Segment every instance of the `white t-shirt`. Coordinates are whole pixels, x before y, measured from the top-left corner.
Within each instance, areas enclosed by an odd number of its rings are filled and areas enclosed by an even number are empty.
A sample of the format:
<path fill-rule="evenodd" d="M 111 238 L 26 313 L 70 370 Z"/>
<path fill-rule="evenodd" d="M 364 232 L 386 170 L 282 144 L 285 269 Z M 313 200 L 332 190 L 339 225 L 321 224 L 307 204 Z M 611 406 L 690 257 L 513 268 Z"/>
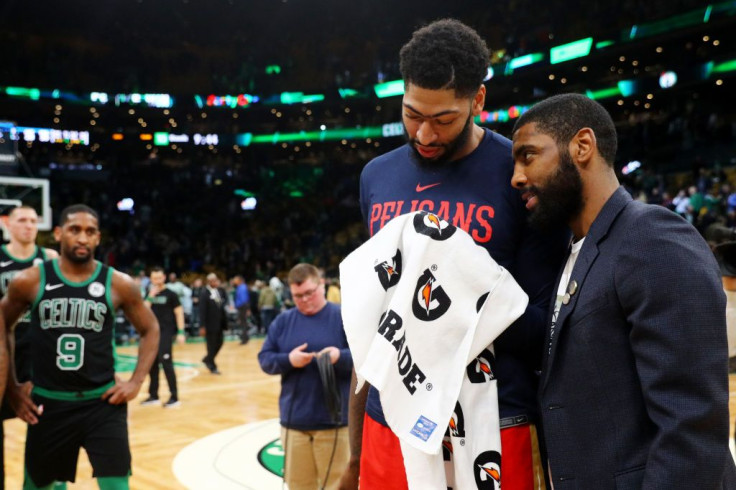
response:
<path fill-rule="evenodd" d="M 562 304 L 564 300 L 574 265 L 576 261 L 585 239 L 585 236 L 577 242 L 573 242 L 571 245 L 571 252 L 568 258 L 558 285 L 554 310 L 551 324 L 550 341 L 548 348 L 548 356 L 550 353 L 552 340 L 555 334 L 557 318 Z"/>

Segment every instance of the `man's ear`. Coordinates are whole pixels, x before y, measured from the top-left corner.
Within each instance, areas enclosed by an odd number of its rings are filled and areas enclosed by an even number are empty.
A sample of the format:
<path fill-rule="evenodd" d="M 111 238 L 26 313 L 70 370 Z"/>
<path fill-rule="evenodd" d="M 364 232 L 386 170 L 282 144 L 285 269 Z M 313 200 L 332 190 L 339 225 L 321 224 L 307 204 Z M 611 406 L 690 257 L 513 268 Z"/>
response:
<path fill-rule="evenodd" d="M 481 114 L 485 103 L 486 89 L 482 83 L 478 91 L 474 97 L 471 112 L 472 116 L 477 116 Z"/>
<path fill-rule="evenodd" d="M 569 147 L 570 156 L 574 162 L 583 167 L 589 163 L 597 152 L 597 143 L 594 131 L 590 128 L 585 127 L 579 130 L 570 142 Z"/>
<path fill-rule="evenodd" d="M 61 227 L 59 226 L 55 226 L 53 232 L 54 238 L 56 242 L 60 242 L 62 231 Z"/>

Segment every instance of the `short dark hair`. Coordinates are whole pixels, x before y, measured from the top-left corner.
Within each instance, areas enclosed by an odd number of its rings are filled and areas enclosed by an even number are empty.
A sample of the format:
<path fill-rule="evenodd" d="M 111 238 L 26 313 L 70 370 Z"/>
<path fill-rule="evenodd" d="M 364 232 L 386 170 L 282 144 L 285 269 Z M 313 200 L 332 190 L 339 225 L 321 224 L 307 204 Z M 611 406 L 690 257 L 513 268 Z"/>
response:
<path fill-rule="evenodd" d="M 63 209 L 60 215 L 59 222 L 58 226 L 63 226 L 66 222 L 71 214 L 82 212 L 87 213 L 91 215 L 99 222 L 99 217 L 97 212 L 90 207 L 84 204 L 75 204 L 67 207 Z"/>
<path fill-rule="evenodd" d="M 612 167 L 617 151 L 617 135 L 615 126 L 610 115 L 602 105 L 584 95 L 571 93 L 552 96 L 536 104 L 530 109 L 519 117 L 514 126 L 513 132 L 525 125 L 531 123 L 535 123 L 540 131 L 550 136 L 557 142 L 558 146 L 566 145 L 583 128 L 591 128 L 595 134 L 598 151 L 604 160 Z"/>
<path fill-rule="evenodd" d="M 290 285 L 294 284 L 299 285 L 309 279 L 314 279 L 318 282 L 321 278 L 320 270 L 313 265 L 305 263 L 299 263 L 291 269 L 288 275 L 288 282 Z"/>
<path fill-rule="evenodd" d="M 154 266 L 150 269 L 150 273 L 148 274 L 152 274 L 155 272 L 165 273 L 165 271 L 163 267 L 159 266 Z"/>
<path fill-rule="evenodd" d="M 471 97 L 476 94 L 486 75 L 490 60 L 490 54 L 486 44 L 475 30 L 455 19 L 440 19 L 415 31 L 410 41 L 400 49 L 400 70 L 405 83 L 432 90 L 447 89 L 454 89 L 458 97 Z"/>

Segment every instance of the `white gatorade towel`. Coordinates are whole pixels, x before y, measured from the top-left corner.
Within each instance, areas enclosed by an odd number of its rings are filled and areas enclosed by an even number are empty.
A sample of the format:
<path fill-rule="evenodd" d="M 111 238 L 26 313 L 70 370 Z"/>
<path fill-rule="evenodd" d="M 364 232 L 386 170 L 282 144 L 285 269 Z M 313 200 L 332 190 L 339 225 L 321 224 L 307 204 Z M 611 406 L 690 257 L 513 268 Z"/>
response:
<path fill-rule="evenodd" d="M 524 312 L 529 299 L 508 272 L 494 261 L 485 249 L 477 245 L 468 234 L 431 213 L 420 211 L 395 218 L 341 263 L 342 316 L 358 379 L 358 390 L 366 380 L 379 391 L 386 421 L 401 442 L 410 488 L 444 489 L 452 482 L 463 488 L 462 482 L 496 477 L 500 471 L 500 442 L 496 388 L 492 369 L 493 355 L 491 342 Z M 443 461 L 449 459 L 454 467 L 445 472 Z M 498 472 L 494 468 L 496 458 L 499 464 Z M 460 417 L 464 425 L 458 432 Z"/>

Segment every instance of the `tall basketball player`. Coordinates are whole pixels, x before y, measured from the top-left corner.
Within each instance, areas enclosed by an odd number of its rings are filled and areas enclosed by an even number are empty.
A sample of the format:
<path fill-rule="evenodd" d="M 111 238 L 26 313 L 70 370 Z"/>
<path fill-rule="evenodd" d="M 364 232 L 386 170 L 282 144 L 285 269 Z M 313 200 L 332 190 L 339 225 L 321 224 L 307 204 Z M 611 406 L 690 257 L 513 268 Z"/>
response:
<path fill-rule="evenodd" d="M 85 448 L 101 490 L 127 490 L 131 461 L 127 424 L 127 402 L 135 398 L 157 354 L 159 337 L 158 323 L 151 310 L 144 305 L 140 292 L 131 278 L 94 260 L 94 251 L 100 240 L 98 213 L 84 205 L 74 205 L 63 210 L 53 235 L 60 244 L 61 256 L 21 272 L 10 283 L 0 305 L 5 325 L 12 325 L 30 307 L 32 319 L 27 337 L 31 348 L 31 391 L 11 383 L 7 386 L 10 403 L 19 417 L 29 423 L 25 452 L 25 489 L 47 489 L 56 481 L 75 481 L 79 448 Z M 115 312 L 119 307 L 140 334 L 138 362 L 130 379 L 122 382 L 114 373 L 113 335 Z"/>
<path fill-rule="evenodd" d="M 38 230 L 38 216 L 34 208 L 23 205 L 15 208 L 9 213 L 6 225 L 9 235 L 9 242 L 0 247 L 0 298 L 5 295 L 8 283 L 21 271 L 38 264 L 46 260 L 58 257 L 58 253 L 54 250 L 37 246 L 36 241 Z M 28 343 L 25 337 L 30 321 L 30 314 L 22 317 L 15 326 L 14 333 L 8 333 L 8 339 L 14 346 L 14 357 L 17 380 L 22 383 L 29 380 L 30 374 L 30 366 L 28 356 Z M 4 488 L 4 431 L 0 421 L 0 488 Z M 15 416 L 8 403 L 4 402 L 0 413 L 3 421 Z"/>

